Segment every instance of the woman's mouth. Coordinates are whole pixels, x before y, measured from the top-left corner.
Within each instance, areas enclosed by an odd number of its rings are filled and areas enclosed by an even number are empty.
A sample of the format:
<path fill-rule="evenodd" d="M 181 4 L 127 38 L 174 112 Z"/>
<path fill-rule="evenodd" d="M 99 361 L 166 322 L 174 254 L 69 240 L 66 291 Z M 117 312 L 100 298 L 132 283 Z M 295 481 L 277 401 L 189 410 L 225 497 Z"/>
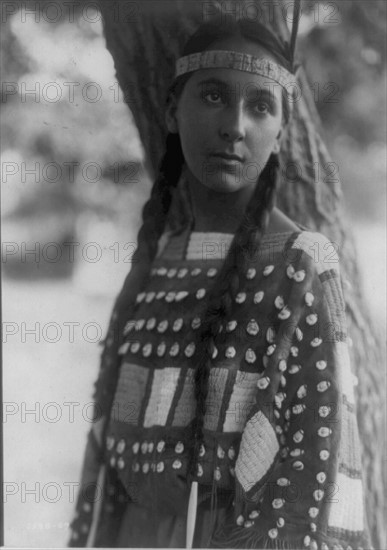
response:
<path fill-rule="evenodd" d="M 243 163 L 245 159 L 241 156 L 233 153 L 220 152 L 216 152 L 211 154 L 211 157 L 213 157 L 217 159 L 223 164 L 230 164 Z"/>

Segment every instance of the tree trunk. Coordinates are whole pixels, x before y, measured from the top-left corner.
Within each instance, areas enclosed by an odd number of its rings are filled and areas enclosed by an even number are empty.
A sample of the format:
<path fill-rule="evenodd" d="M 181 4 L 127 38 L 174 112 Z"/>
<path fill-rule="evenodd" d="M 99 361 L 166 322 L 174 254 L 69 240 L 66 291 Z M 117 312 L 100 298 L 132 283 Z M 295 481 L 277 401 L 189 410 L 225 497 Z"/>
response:
<path fill-rule="evenodd" d="M 295 103 L 294 119 L 289 126 L 283 143 L 281 157 L 283 176 L 278 195 L 278 206 L 293 219 L 328 236 L 339 248 L 350 335 L 353 341 L 351 352 L 354 372 L 358 378 L 358 416 L 360 435 L 363 444 L 364 472 L 367 515 L 375 548 L 385 548 L 385 511 L 384 496 L 385 472 L 382 467 L 385 457 L 382 442 L 384 438 L 384 401 L 382 336 L 375 331 L 361 295 L 354 246 L 350 228 L 346 227 L 341 206 L 341 186 L 328 152 L 318 132 L 320 122 L 303 72 L 298 76 L 302 94 L 301 99 Z M 272 3 L 261 0 L 238 2 L 159 0 L 148 0 L 141 2 L 112 2 L 100 0 L 107 46 L 114 59 L 117 78 L 136 122 L 146 154 L 149 172 L 154 174 L 164 149 L 166 130 L 164 122 L 164 108 L 167 90 L 174 74 L 174 62 L 187 38 L 202 22 L 210 17 L 222 18 L 222 13 L 232 10 L 238 16 L 262 19 L 284 37 L 290 39 L 282 7 L 289 5 L 286 1 Z"/>

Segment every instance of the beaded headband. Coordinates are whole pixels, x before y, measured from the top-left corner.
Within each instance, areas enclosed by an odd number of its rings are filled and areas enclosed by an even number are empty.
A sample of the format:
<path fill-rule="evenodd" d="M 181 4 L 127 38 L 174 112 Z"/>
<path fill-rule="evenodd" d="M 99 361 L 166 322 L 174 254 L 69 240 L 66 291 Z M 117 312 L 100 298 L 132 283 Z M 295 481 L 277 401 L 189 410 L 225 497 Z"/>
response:
<path fill-rule="evenodd" d="M 246 53 L 226 50 L 210 50 L 196 53 L 179 58 L 176 62 L 176 67 L 175 78 L 187 73 L 202 69 L 219 68 L 228 68 L 255 74 L 269 78 L 283 87 L 287 91 L 287 85 L 295 85 L 295 76 L 293 75 L 283 67 L 272 61 L 265 58 L 258 58 Z"/>

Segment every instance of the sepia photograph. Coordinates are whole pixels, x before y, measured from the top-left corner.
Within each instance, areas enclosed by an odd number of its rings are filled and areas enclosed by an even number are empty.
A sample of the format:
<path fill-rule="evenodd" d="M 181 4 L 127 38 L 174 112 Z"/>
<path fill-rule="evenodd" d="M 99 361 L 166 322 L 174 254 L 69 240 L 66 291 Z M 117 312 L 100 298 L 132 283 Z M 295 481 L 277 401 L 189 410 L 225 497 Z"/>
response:
<path fill-rule="evenodd" d="M 1 2 L 1 45 L 2 417 L 2 498 L 0 546 L 6 548 L 208 548 L 314 550 L 383 550 L 387 549 L 386 338 L 386 127 L 387 3 L 383 0 L 5 0 Z"/>

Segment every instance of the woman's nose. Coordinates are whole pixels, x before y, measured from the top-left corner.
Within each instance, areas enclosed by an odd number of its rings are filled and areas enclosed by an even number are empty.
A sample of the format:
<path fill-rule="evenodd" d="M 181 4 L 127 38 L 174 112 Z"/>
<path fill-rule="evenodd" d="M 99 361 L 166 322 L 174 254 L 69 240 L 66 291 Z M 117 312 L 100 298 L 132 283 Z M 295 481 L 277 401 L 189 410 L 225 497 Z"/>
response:
<path fill-rule="evenodd" d="M 229 142 L 239 141 L 245 137 L 246 129 L 246 122 L 242 102 L 238 102 L 228 106 L 223 112 L 219 132 L 222 138 Z"/>

